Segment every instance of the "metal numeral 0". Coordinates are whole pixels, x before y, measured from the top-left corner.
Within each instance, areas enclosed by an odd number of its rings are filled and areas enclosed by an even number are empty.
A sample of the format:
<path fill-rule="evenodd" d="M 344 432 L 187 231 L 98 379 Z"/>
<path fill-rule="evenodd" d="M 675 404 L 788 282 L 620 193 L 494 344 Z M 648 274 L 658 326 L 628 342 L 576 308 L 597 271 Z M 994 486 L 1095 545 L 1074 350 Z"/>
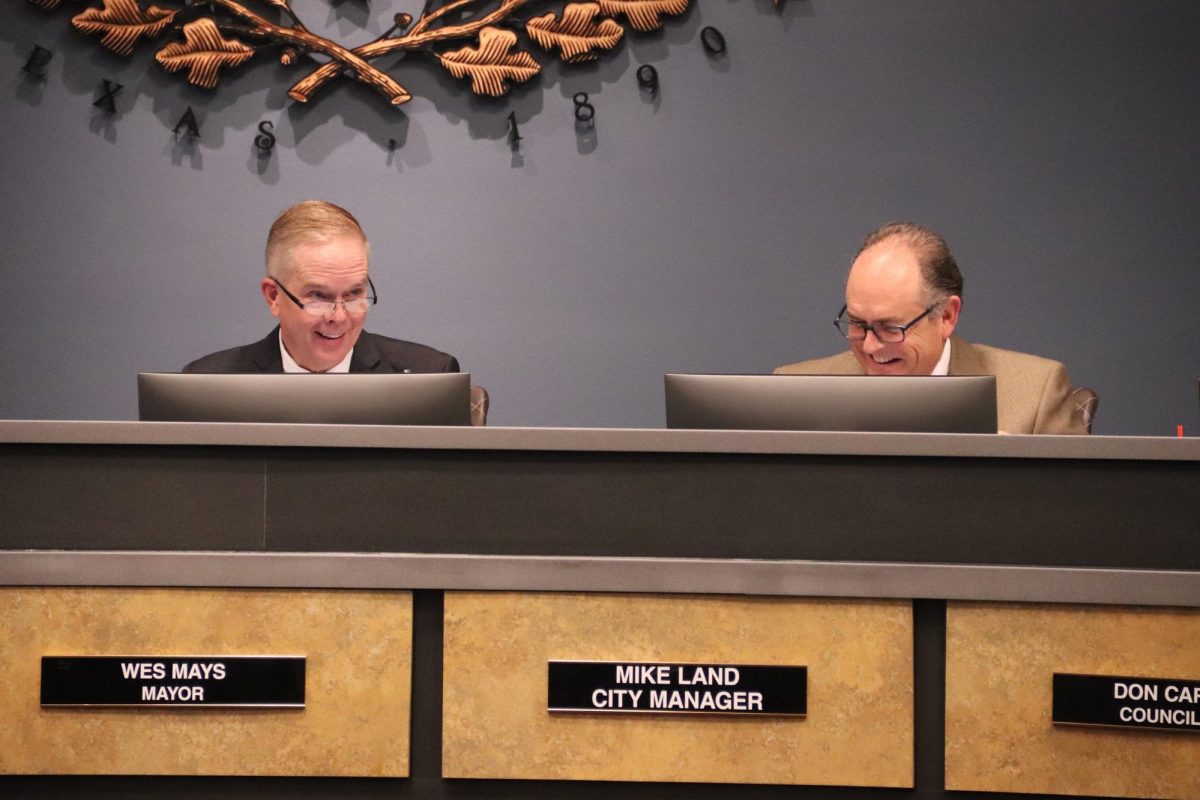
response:
<path fill-rule="evenodd" d="M 701 42 L 704 49 L 709 55 L 717 56 L 725 54 L 727 51 L 726 40 L 719 30 L 711 26 L 707 26 L 701 30 Z"/>

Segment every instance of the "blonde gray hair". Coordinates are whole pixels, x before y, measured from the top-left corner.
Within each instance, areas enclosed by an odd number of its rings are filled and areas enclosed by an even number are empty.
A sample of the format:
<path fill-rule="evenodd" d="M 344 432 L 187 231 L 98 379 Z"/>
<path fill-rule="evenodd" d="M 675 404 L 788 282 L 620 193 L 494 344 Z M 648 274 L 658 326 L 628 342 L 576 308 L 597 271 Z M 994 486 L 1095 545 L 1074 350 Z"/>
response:
<path fill-rule="evenodd" d="M 265 253 L 267 275 L 277 279 L 286 277 L 286 273 L 290 267 L 289 258 L 292 248 L 300 243 L 321 242 L 344 236 L 352 236 L 361 240 L 369 260 L 370 246 L 364 232 L 355 217 L 345 209 L 323 200 L 309 200 L 294 205 L 283 211 L 270 228 Z"/>

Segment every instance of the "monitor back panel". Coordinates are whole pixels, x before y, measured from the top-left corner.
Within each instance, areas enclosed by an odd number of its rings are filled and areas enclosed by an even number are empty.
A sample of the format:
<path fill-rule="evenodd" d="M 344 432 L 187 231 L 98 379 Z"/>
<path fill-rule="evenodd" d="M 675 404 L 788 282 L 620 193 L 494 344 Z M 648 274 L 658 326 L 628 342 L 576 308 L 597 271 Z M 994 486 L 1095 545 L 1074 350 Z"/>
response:
<path fill-rule="evenodd" d="M 313 375 L 307 374 L 198 374 L 142 373 L 138 374 L 139 418 L 146 421 L 404 425 L 468 425 L 470 421 L 470 373 Z"/>
<path fill-rule="evenodd" d="M 995 433 L 997 429 L 995 376 L 885 376 L 775 375 L 725 375 L 667 374 L 665 380 L 667 428 L 956 433 Z"/>

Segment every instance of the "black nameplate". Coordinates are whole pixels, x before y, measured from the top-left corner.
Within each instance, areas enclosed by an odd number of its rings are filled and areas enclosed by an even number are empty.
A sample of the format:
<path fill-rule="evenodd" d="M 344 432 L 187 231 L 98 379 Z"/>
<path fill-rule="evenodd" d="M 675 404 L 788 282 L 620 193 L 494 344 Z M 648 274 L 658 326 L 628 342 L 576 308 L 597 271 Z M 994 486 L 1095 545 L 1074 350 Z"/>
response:
<path fill-rule="evenodd" d="M 1200 681 L 1118 676 L 1084 675 L 1054 673 L 1053 678 L 1053 698 L 1052 721 L 1056 724 L 1066 724 L 1200 732 Z"/>
<path fill-rule="evenodd" d="M 138 656 L 77 656 L 61 657 L 43 656 L 41 675 L 41 706 L 295 707 L 304 708 L 306 657 L 208 656 Z"/>
<path fill-rule="evenodd" d="M 807 711 L 807 666 L 782 666 L 638 662 L 549 661 L 548 666 L 548 712 L 687 714 L 787 715 L 804 716 Z"/>

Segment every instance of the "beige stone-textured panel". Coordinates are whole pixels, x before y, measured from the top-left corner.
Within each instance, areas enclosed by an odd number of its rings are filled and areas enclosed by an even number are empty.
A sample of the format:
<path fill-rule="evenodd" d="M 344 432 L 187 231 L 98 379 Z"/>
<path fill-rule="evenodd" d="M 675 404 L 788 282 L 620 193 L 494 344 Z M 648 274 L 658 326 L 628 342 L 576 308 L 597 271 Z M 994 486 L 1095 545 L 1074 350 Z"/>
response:
<path fill-rule="evenodd" d="M 52 588 L 0 588 L 0 720 L 0 774 L 121 774 L 406 776 L 408 772 L 412 629 L 411 593 L 402 592 L 172 589 Z M 306 656 L 306 708 L 291 710 L 241 709 L 139 709 L 41 708 L 39 704 L 40 660 L 43 655 L 301 655 Z"/>
<path fill-rule="evenodd" d="M 758 598 L 569 594 L 447 593 L 445 603 L 443 723 L 443 773 L 444 777 L 804 784 L 910 787 L 913 779 L 912 604 L 902 601 L 841 601 Z M 809 669 L 807 718 L 557 714 L 547 712 L 547 662 L 554 659 L 804 665 Z"/>
<path fill-rule="evenodd" d="M 1185 733 L 1052 725 L 1052 673 L 1056 672 L 1200 680 L 1200 610 L 950 603 L 947 617 L 946 786 L 953 790 L 1179 799 L 1200 797 L 1200 736 Z"/>

